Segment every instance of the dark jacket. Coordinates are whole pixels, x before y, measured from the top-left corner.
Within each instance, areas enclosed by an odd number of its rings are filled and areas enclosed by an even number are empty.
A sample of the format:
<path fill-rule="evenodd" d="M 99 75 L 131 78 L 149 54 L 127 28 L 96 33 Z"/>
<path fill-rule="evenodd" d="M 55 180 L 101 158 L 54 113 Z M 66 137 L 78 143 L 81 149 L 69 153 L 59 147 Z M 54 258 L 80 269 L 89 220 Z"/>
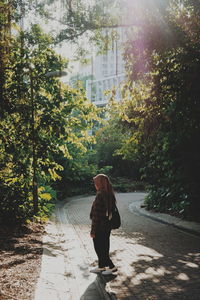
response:
<path fill-rule="evenodd" d="M 100 191 L 98 191 L 94 201 L 93 202 L 90 214 L 90 217 L 92 221 L 91 228 L 91 234 L 95 234 L 95 235 L 99 232 L 103 232 L 111 230 L 110 229 L 110 223 L 107 216 L 107 210 L 106 197 L 104 193 Z"/>

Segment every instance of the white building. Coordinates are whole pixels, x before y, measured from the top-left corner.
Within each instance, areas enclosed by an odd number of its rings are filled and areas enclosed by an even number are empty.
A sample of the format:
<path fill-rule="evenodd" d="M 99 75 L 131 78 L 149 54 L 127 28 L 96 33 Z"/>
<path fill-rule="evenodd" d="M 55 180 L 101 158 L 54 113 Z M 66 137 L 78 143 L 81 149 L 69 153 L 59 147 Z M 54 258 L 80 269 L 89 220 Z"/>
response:
<path fill-rule="evenodd" d="M 108 101 L 109 97 L 105 95 L 105 91 L 114 89 L 116 90 L 116 94 L 115 98 L 119 101 L 121 97 L 120 92 L 120 87 L 123 82 L 125 78 L 124 71 L 124 64 L 122 52 L 123 52 L 123 44 L 125 40 L 125 35 L 124 28 L 118 28 L 117 31 L 118 35 L 118 39 L 114 40 L 112 44 L 111 49 L 107 50 L 105 54 L 93 57 L 91 64 L 91 70 L 92 80 L 87 80 L 86 85 L 86 95 L 95 105 L 100 106 L 104 106 Z"/>

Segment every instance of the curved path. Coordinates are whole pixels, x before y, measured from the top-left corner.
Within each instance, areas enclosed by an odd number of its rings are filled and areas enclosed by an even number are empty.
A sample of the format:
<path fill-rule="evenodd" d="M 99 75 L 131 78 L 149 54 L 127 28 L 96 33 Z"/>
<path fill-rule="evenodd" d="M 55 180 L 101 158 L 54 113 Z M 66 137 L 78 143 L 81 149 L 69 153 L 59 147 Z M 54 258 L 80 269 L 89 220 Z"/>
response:
<path fill-rule="evenodd" d="M 123 299 L 136 300 L 163 300 L 167 299 L 178 300 L 200 300 L 199 251 L 200 239 L 190 234 L 182 232 L 177 229 L 142 216 L 130 209 L 130 205 L 142 201 L 145 193 L 121 193 L 116 195 L 118 205 L 122 219 L 122 227 L 117 230 L 113 230 L 111 238 L 111 252 L 112 258 L 118 268 L 118 275 L 109 277 L 97 276 L 89 272 L 89 268 L 97 263 L 92 241 L 89 235 L 90 229 L 89 213 L 94 196 L 86 197 L 74 197 L 65 202 L 58 205 L 56 211 L 56 224 L 50 224 L 49 234 L 45 242 L 46 260 L 43 260 L 42 271 L 36 295 L 35 300 L 46 299 L 51 300 L 79 300 Z"/>

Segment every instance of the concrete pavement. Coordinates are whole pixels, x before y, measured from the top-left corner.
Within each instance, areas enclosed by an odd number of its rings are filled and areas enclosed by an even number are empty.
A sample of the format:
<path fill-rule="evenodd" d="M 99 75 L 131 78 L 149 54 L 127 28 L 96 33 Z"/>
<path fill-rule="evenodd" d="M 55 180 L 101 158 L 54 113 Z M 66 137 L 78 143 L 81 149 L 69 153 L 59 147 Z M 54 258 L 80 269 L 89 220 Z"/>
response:
<path fill-rule="evenodd" d="M 144 201 L 140 200 L 139 201 L 135 201 L 129 205 L 129 209 L 133 212 L 140 215 L 144 216 L 156 221 L 161 222 L 161 223 L 170 225 L 184 231 L 195 235 L 200 236 L 200 223 L 189 221 L 187 221 L 183 219 L 163 213 L 148 211 L 143 207 L 140 206 L 144 203 L 142 202 Z"/>
<path fill-rule="evenodd" d="M 188 222 L 186 232 L 180 231 L 178 227 L 172 226 L 176 221 L 163 214 L 158 216 L 160 222 L 156 222 L 156 215 L 145 211 L 140 206 L 144 198 L 145 193 L 133 193 L 123 194 L 116 194 L 119 209 L 122 217 L 122 227 L 117 230 L 113 230 L 111 238 L 111 256 L 118 268 L 118 275 L 109 277 L 101 276 L 90 273 L 89 269 L 97 263 L 92 241 L 89 235 L 90 229 L 89 211 L 94 197 L 74 197 L 65 202 L 58 204 L 54 220 L 47 225 L 44 240 L 44 250 L 40 275 L 35 294 L 35 300 L 96 300 L 107 299 L 152 300 L 179 299 L 200 300 L 199 252 L 200 241 L 199 237 L 194 235 L 199 233 L 199 224 Z M 184 226 L 179 219 L 176 224 Z M 192 230 L 189 233 L 188 228 Z"/>

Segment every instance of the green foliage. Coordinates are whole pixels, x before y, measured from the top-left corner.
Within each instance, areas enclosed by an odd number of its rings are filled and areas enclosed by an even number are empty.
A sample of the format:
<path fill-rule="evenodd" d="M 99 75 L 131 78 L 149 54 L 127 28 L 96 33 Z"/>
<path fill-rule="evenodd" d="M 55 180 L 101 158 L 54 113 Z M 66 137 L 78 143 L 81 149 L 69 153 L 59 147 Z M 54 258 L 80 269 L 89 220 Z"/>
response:
<path fill-rule="evenodd" d="M 38 216 L 39 220 L 44 220 L 49 216 L 50 216 L 55 206 L 55 201 L 57 198 L 57 194 L 54 189 L 50 186 L 43 185 L 38 189 L 39 199 L 39 212 L 37 218 Z"/>
<path fill-rule="evenodd" d="M 92 3 L 83 1 L 68 1 L 60 20 L 63 24 L 63 29 L 55 39 L 44 33 L 38 25 L 33 25 L 29 32 L 20 32 L 15 37 L 11 36 L 12 17 L 19 20 L 25 12 L 32 10 L 50 19 L 54 19 L 54 15 L 46 12 L 46 1 L 26 1 L 11 1 L 0 1 L 0 90 L 2 97 L 0 107 L 0 175 L 1 203 L 0 218 L 25 219 L 33 216 L 33 178 L 35 173 L 39 194 L 39 217 L 43 218 L 53 207 L 56 195 L 52 187 L 58 190 L 60 194 L 94 190 L 91 178 L 99 171 L 115 176 L 124 175 L 138 178 L 138 168 L 141 167 L 143 179 L 150 183 L 147 207 L 161 211 L 177 212 L 187 217 L 199 218 L 200 168 L 199 149 L 199 139 L 200 127 L 199 120 L 200 106 L 198 101 L 200 92 L 199 78 L 200 70 L 200 10 L 198 1 L 191 0 L 175 1 L 153 1 L 155 5 L 148 5 L 152 1 L 142 0 L 138 3 L 126 0 L 114 1 L 103 0 Z M 87 100 L 82 90 L 73 89 L 61 84 L 57 79 L 45 76 L 46 73 L 62 69 L 69 64 L 52 50 L 52 43 L 64 40 L 75 40 L 87 31 L 95 31 L 96 34 L 90 34 L 88 39 L 98 41 L 102 51 L 107 50 L 110 42 L 117 38 L 114 28 L 118 27 L 124 12 L 138 11 L 132 23 L 132 15 L 127 13 L 126 26 L 130 25 L 129 40 L 126 45 L 125 58 L 128 79 L 122 92 L 124 100 L 119 104 L 112 102 L 110 113 L 110 118 L 106 125 L 96 133 L 97 143 L 94 149 L 94 137 L 89 136 L 88 130 L 100 121 L 95 108 Z M 133 183 L 115 182 L 117 189 L 122 190 L 129 188 Z M 107 35 L 110 27 L 112 38 Z M 131 188 L 136 189 L 137 181 Z M 102 27 L 107 29 L 100 34 Z M 50 7 L 54 0 L 48 1 Z"/>
<path fill-rule="evenodd" d="M 129 136 L 118 152 L 125 157 L 134 160 L 138 160 L 143 163 L 142 171 L 144 180 L 150 182 L 150 188 L 147 203 L 148 207 L 162 211 L 181 211 L 187 218 L 192 217 L 197 220 L 199 219 L 199 173 L 200 162 L 199 155 L 200 151 L 199 144 L 200 125 L 199 121 L 200 107 L 198 99 L 200 92 L 199 80 L 200 68 L 200 43 L 199 39 L 200 27 L 199 8 L 195 10 L 193 1 L 187 0 L 180 5 L 171 0 L 168 9 L 164 11 L 163 20 L 165 26 L 161 27 L 149 17 L 146 21 L 148 28 L 148 37 L 146 27 L 139 27 L 133 39 L 128 42 L 125 54 L 129 79 L 123 90 L 124 101 L 118 106 L 118 113 L 122 123 Z"/>
<path fill-rule="evenodd" d="M 134 181 L 134 180 L 122 177 L 111 177 L 112 185 L 115 191 L 118 192 L 135 192 L 146 191 L 147 187 L 147 185 L 145 182 L 139 181 Z"/>
<path fill-rule="evenodd" d="M 85 91 L 86 89 L 86 81 L 89 80 L 94 80 L 94 76 L 92 75 L 85 75 L 85 76 L 77 74 L 77 75 L 72 76 L 70 79 L 70 84 L 74 87 L 80 88 L 80 85 Z"/>
<path fill-rule="evenodd" d="M 6 70 L 5 69 L 8 61 L 9 53 L 11 42 L 11 20 L 10 15 L 11 17 L 11 12 L 12 6 L 11 8 L 11 3 L 3 0 L 0 0 L 0 54 L 1 52 L 0 59 L 0 95 L 3 95 L 3 87 L 5 83 L 5 74 Z"/>
<path fill-rule="evenodd" d="M 124 160 L 121 150 L 126 142 L 128 137 L 127 132 L 123 130 L 123 128 L 120 123 L 120 119 L 118 113 L 118 104 L 114 102 L 110 102 L 110 106 L 107 109 L 107 114 L 104 116 L 107 118 L 107 122 L 100 128 L 96 131 L 95 135 L 96 139 L 96 143 L 94 148 L 96 152 L 96 162 L 99 168 L 99 172 L 105 173 L 112 176 L 121 176 L 133 178 L 137 180 L 139 177 L 139 165 L 136 161 L 134 162 L 126 158 Z"/>
<path fill-rule="evenodd" d="M 0 173 L 1 201 L 1 207 L 0 218 L 15 219 L 22 220 L 33 216 L 33 177 L 35 172 L 35 180 L 38 186 L 39 214 L 42 218 L 50 212 L 56 197 L 55 193 L 50 186 L 56 181 L 60 179 L 65 166 L 72 177 L 80 176 L 91 171 L 83 158 L 90 144 L 94 142 L 93 138 L 88 135 L 88 131 L 92 126 L 94 119 L 98 120 L 95 107 L 88 102 L 81 90 L 74 89 L 60 83 L 58 79 L 44 75 L 49 72 L 62 69 L 66 66 L 67 62 L 54 52 L 50 47 L 51 37 L 45 34 L 38 25 L 34 25 L 29 32 L 22 33 L 13 40 L 12 50 L 9 57 L 9 63 L 12 67 L 6 73 L 6 84 L 4 84 L 4 93 L 0 109 L 2 118 L 0 122 L 0 161 L 1 169 Z M 23 48 L 20 46 L 23 38 Z M 66 161 L 63 165 L 60 161 Z"/>

